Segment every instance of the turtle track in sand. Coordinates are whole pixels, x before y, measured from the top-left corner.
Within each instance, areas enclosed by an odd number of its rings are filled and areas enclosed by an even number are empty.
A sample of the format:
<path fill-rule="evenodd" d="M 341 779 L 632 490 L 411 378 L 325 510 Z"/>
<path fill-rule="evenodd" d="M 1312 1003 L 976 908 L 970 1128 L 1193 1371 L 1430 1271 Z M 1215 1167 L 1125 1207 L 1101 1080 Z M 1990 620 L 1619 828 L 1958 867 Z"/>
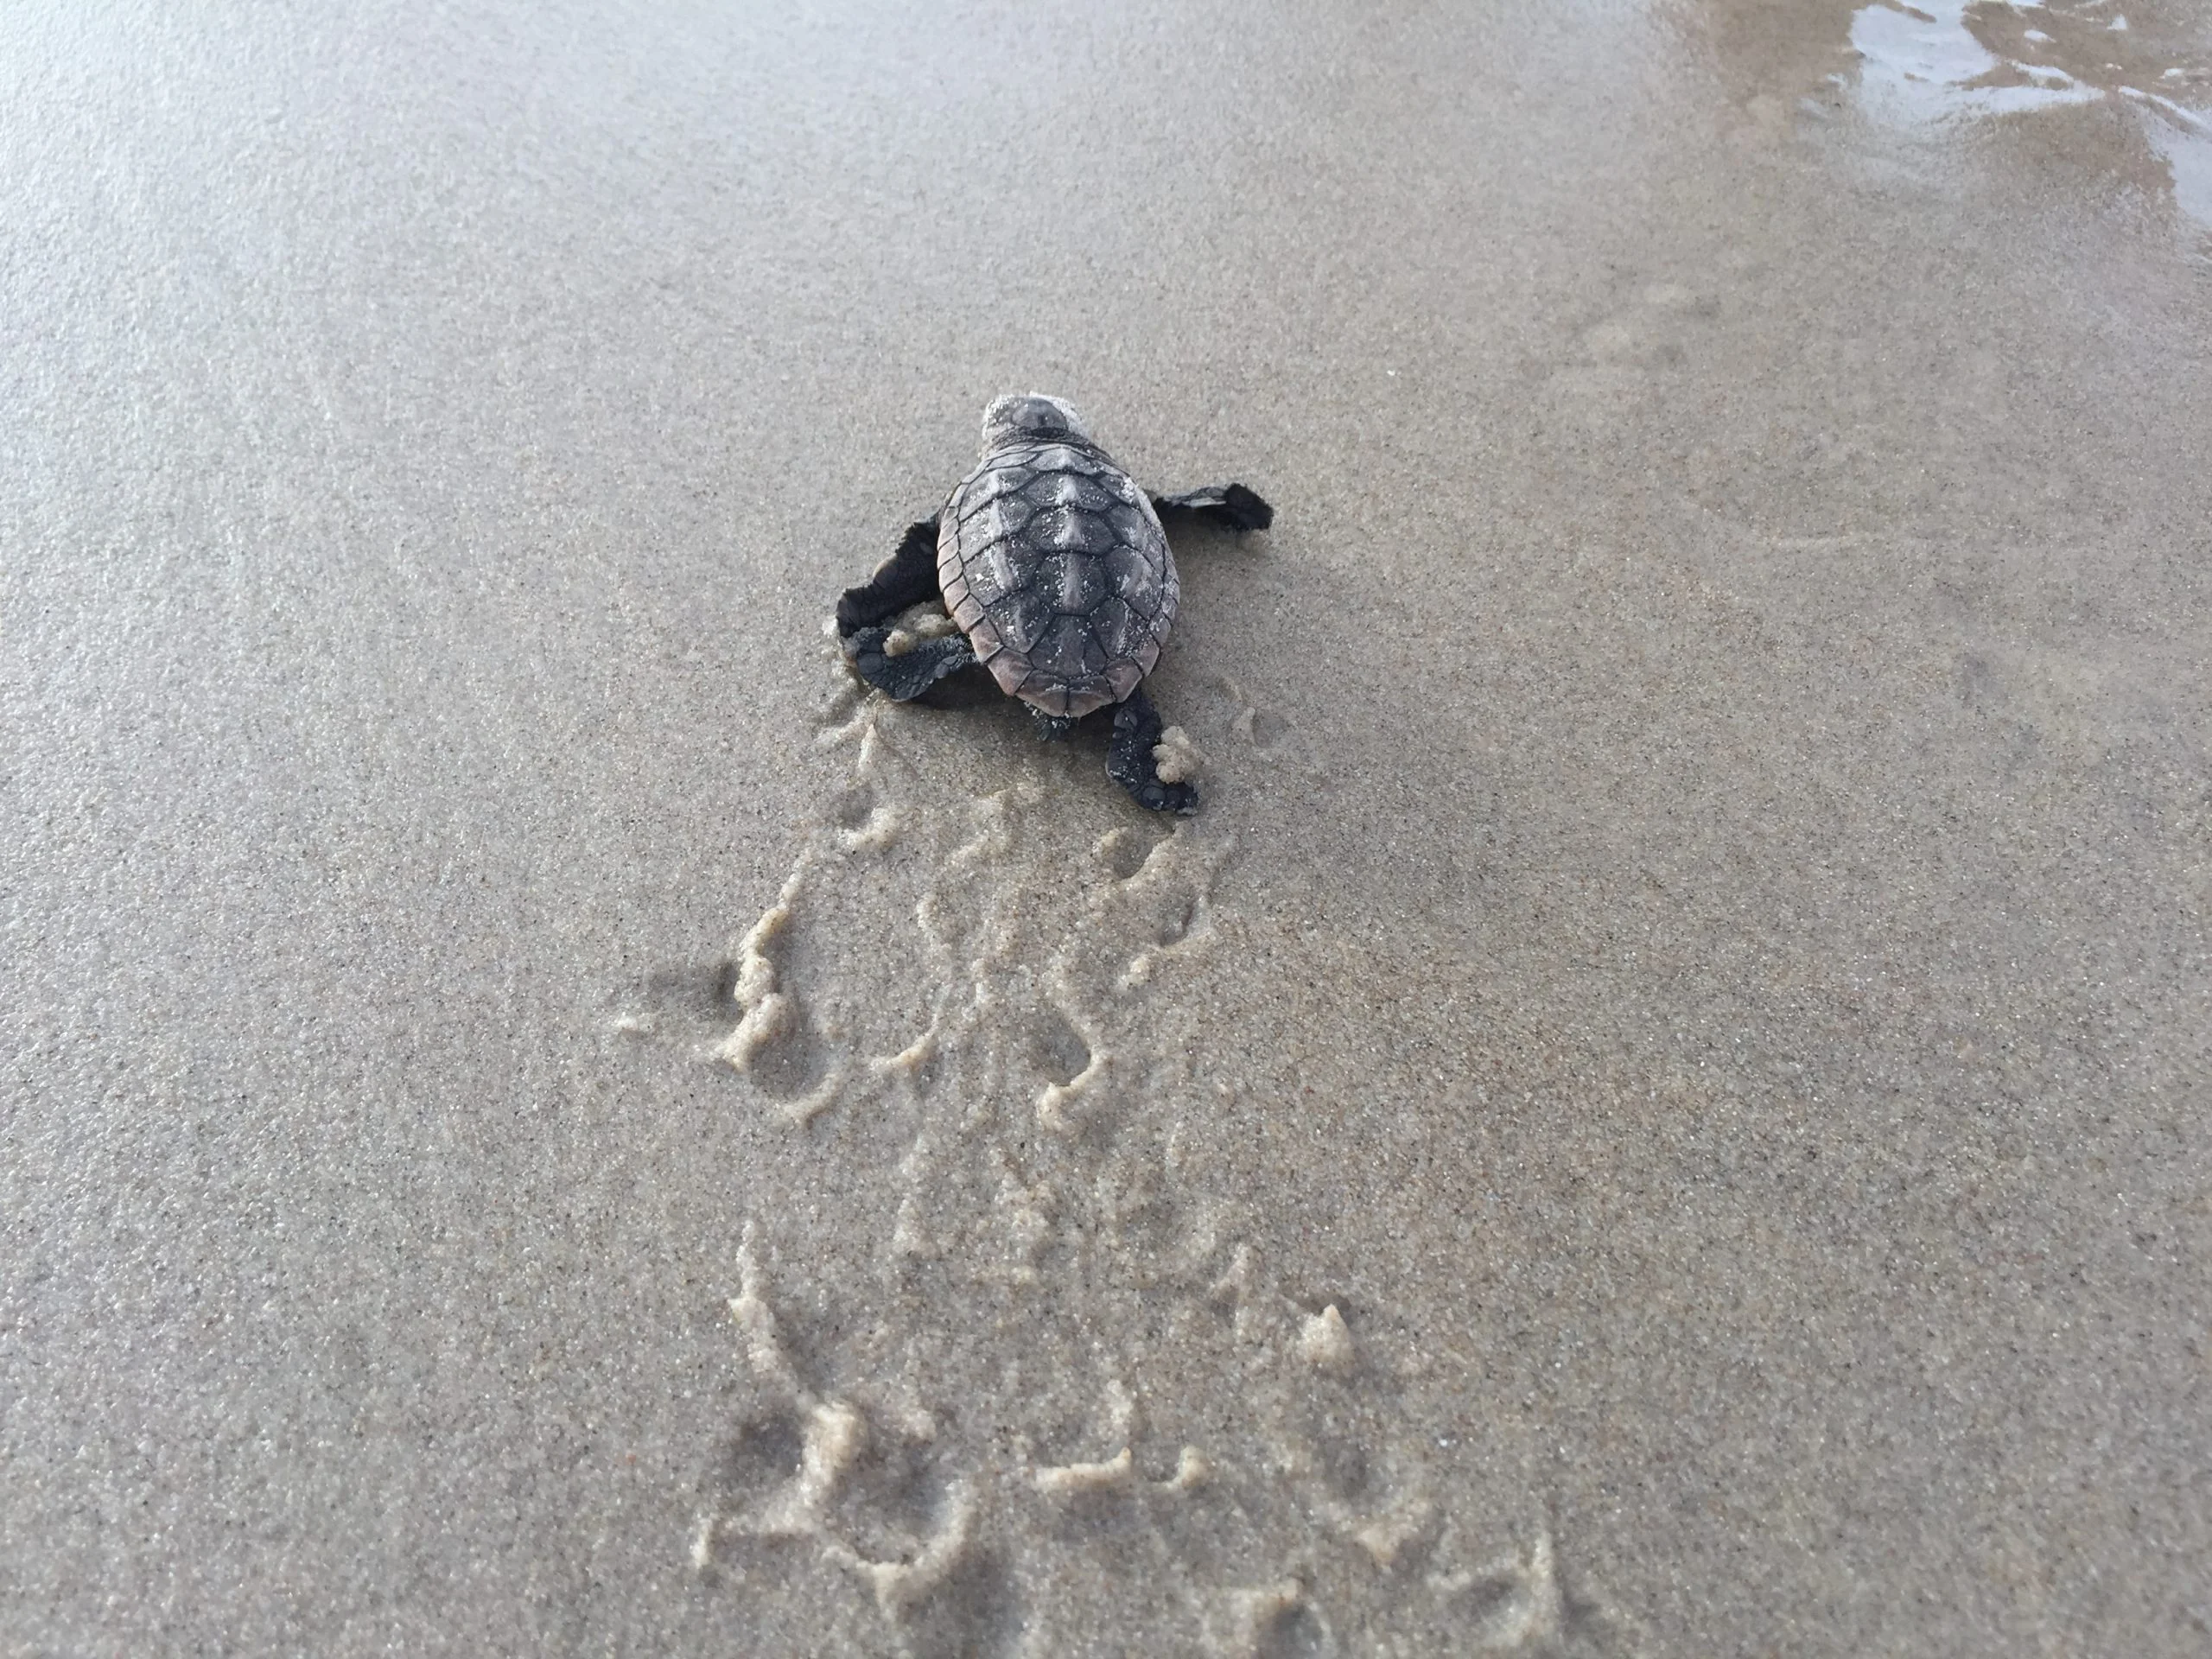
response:
<path fill-rule="evenodd" d="M 1165 826 L 1119 803 L 1077 745 L 1039 748 L 1018 729 L 950 741 L 942 715 L 854 695 L 840 671 L 816 741 L 851 758 L 847 786 L 819 815 L 777 894 L 715 976 L 728 1023 L 696 1051 L 788 1133 L 874 1148 L 890 1185 L 876 1214 L 847 1219 L 874 1241 L 863 1263 L 814 1262 L 804 1214 L 759 1216 L 733 1251 L 735 1396 L 687 1546 L 700 1575 L 757 1585 L 822 1573 L 876 1608 L 887 1653 L 1631 1652 L 1630 1628 L 1560 1569 L 1541 1497 L 1510 1515 L 1456 1512 L 1419 1427 L 1397 1405 L 1402 1357 L 1375 1335 L 1381 1313 L 1281 1284 L 1192 1150 L 1236 1085 L 1210 1075 L 1207 980 L 1240 945 L 1240 920 L 1214 897 L 1236 847 L 1203 818 Z M 1231 686 L 1211 747 L 1272 764 L 1242 690 Z"/>

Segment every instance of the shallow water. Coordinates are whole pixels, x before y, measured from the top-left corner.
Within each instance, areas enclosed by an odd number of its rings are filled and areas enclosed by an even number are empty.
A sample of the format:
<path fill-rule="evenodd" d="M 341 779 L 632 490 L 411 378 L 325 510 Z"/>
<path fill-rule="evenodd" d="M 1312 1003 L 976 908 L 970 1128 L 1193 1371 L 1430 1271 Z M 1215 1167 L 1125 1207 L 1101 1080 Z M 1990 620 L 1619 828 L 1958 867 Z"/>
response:
<path fill-rule="evenodd" d="M 762 1653 L 2187 1651 L 2203 1639 L 2208 1041 L 2207 551 L 2212 269 L 2200 155 L 2212 41 L 2190 9 L 1709 3 L 1444 11 L 1154 4 L 1107 18 L 832 4 L 785 21 L 566 6 L 245 19 L 125 8 L 42 14 L 0 39 L 9 467 L 0 474 L 9 871 L 0 1371 L 9 1468 L 0 1633 L 27 1649 L 741 1650 Z M 1206 761 L 1198 818 L 1150 821 L 1104 777 L 1103 737 L 1046 747 L 987 686 L 901 709 L 861 698 L 824 650 L 826 609 L 966 467 L 983 404 L 1013 386 L 1062 392 L 1153 488 L 1244 478 L 1277 505 L 1271 534 L 1182 537 L 1183 610 L 1153 690 Z"/>
<path fill-rule="evenodd" d="M 1871 118 L 1912 130 L 1936 130 L 1971 137 L 1974 120 L 2094 105 L 2110 99 L 2135 116 L 2152 166 L 2130 169 L 2152 177 L 2162 162 L 2184 240 L 2212 225 L 2212 64 L 2204 54 L 2202 23 L 2183 9 L 2134 13 L 2098 0 L 2084 3 L 2006 6 L 1956 3 L 1867 5 L 1852 17 L 1850 44 L 1860 60 L 1855 78 L 1838 73 Z"/>

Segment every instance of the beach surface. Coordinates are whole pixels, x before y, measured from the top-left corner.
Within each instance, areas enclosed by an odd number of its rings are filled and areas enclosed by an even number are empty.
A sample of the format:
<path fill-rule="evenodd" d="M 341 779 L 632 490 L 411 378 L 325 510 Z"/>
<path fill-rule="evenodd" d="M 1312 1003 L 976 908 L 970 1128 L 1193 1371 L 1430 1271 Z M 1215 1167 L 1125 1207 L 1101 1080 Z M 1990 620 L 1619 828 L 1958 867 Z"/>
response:
<path fill-rule="evenodd" d="M 2188 1655 L 2212 1630 L 2212 17 L 2190 4 L 1209 4 L 390 5 L 47 7 L 0 29 L 0 1652 L 829 1655 Z M 1197 817 L 1148 817 L 1104 775 L 1102 734 L 1049 747 L 980 678 L 905 707 L 861 695 L 823 630 L 831 607 L 971 465 L 984 404 L 1028 388 L 1062 395 L 1150 488 L 1244 480 L 1277 508 L 1269 533 L 1177 531 L 1183 609 L 1150 689 L 1204 763 Z"/>

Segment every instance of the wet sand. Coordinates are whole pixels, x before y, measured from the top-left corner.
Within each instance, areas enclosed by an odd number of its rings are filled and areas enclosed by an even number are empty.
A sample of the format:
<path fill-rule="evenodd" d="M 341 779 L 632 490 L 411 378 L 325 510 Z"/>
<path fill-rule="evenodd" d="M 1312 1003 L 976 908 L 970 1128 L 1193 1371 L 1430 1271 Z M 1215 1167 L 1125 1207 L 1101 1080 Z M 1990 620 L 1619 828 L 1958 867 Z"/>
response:
<path fill-rule="evenodd" d="M 313 16 L 51 12 L 0 34 L 5 959 L 0 1195 L 0 1643 L 12 1652 L 2189 1654 L 2211 1643 L 2211 1098 L 2212 25 L 2188 7 L 1680 3 L 1474 10 L 1149 5 L 1109 16 L 827 4 L 791 21 L 557 6 Z M 1046 748 L 987 686 L 898 709 L 858 696 L 821 634 L 829 607 L 963 470 L 992 394 L 1056 391 L 1154 488 L 1244 479 L 1278 508 L 1267 536 L 1180 535 L 1183 613 L 1152 688 L 1206 760 L 1198 818 L 1149 820 L 1103 776 L 1102 736 Z"/>

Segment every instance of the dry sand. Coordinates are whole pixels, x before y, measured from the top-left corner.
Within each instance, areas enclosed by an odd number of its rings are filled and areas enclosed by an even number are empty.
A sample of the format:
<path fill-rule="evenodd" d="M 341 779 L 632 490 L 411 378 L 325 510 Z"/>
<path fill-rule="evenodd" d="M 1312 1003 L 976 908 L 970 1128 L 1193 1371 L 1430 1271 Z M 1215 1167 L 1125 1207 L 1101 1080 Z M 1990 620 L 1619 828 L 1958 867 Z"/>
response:
<path fill-rule="evenodd" d="M 0 30 L 6 1066 L 0 1174 L 0 1651 L 23 1653 L 2183 1655 L 2212 1646 L 2211 951 L 2212 25 L 2202 7 L 1699 3 L 1350 7 L 1159 0 L 1126 9 L 528 5 L 17 9 Z M 992 393 L 1058 391 L 1155 488 L 1243 478 L 1279 508 L 1271 536 L 1183 537 L 1184 613 L 1154 689 L 1205 764 L 1201 817 L 1148 821 L 1103 777 L 1102 739 L 1047 749 L 987 690 L 901 709 L 857 696 L 820 636 L 828 607 L 961 472 Z"/>

